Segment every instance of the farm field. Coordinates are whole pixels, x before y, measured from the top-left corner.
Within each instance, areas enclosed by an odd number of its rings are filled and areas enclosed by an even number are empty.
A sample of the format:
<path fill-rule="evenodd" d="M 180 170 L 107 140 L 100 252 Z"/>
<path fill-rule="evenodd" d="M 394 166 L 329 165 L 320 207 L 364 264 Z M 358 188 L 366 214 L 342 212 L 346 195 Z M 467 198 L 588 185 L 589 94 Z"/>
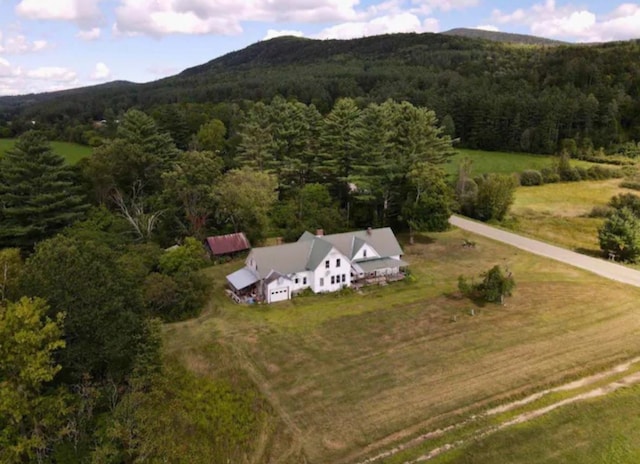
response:
<path fill-rule="evenodd" d="M 70 165 L 74 165 L 83 158 L 90 156 L 92 152 L 92 148 L 90 147 L 74 143 L 66 142 L 54 141 L 50 143 L 54 152 L 64 157 Z M 14 146 L 15 142 L 15 139 L 0 139 L 0 157 L 6 151 Z"/>
<path fill-rule="evenodd" d="M 640 461 L 640 416 L 628 412 L 640 410 L 640 386 L 636 385 L 610 393 L 608 396 L 566 406 L 547 415 L 496 433 L 458 450 L 445 453 L 431 462 L 439 464 L 535 464 L 539 463 L 560 464 L 571 462 L 586 464 L 614 463 L 619 464 L 634 464 Z"/>
<path fill-rule="evenodd" d="M 588 217 L 589 212 L 596 206 L 605 206 L 611 197 L 620 193 L 633 193 L 635 191 L 618 187 L 622 179 L 610 179 L 602 181 L 590 181 L 550 184 L 533 187 L 520 187 L 516 190 L 515 199 L 510 215 L 514 220 L 505 221 L 505 226 L 516 232 L 588 254 L 599 254 L 597 231 L 605 219 Z"/>
<path fill-rule="evenodd" d="M 450 161 L 445 167 L 448 174 L 452 175 L 456 174 L 459 161 L 464 158 L 468 158 L 473 161 L 472 168 L 473 175 L 488 173 L 502 173 L 504 174 L 517 173 L 527 169 L 534 169 L 539 170 L 545 167 L 550 167 L 555 157 L 548 155 L 544 155 L 521 153 L 493 152 L 489 151 L 465 149 L 456 149 L 457 155 L 453 156 Z M 590 167 L 593 163 L 577 160 L 573 160 L 572 165 L 577 166 Z"/>
<path fill-rule="evenodd" d="M 358 462 L 428 431 L 454 424 L 488 408 L 606 367 L 640 353 L 640 319 L 636 312 L 639 290 L 457 230 L 420 237 L 415 245 L 404 247 L 415 280 L 365 290 L 365 294 L 346 293 L 304 297 L 271 306 L 237 306 L 223 295 L 224 276 L 242 265 L 238 260 L 206 270 L 217 286 L 208 308 L 200 318 L 164 327 L 165 356 L 203 378 L 219 379 L 221 364 L 244 372 L 271 405 L 273 426 L 258 438 L 263 453 L 251 462 L 291 462 L 338 463 Z M 495 264 L 507 265 L 517 281 L 515 293 L 505 306 L 476 304 L 457 295 L 457 276 L 475 277 Z M 462 248 L 462 239 L 474 239 L 476 248 Z M 176 437 L 188 437 L 189 430 L 175 429 Z"/>

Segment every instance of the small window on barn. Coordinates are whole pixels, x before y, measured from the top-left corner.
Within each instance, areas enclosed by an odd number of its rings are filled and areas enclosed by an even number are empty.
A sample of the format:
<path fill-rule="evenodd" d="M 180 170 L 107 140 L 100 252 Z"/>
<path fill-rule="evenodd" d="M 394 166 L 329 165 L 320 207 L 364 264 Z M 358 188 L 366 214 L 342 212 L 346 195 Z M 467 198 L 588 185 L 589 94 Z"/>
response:
<path fill-rule="evenodd" d="M 328 269 L 330 268 L 330 262 L 331 261 L 327 260 L 325 262 L 325 268 Z"/>

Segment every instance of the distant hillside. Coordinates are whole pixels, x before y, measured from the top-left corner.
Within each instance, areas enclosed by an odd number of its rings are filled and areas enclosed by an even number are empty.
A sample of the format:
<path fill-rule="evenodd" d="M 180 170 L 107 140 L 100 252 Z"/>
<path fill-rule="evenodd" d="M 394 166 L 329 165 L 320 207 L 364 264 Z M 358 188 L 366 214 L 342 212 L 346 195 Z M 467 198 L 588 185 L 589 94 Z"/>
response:
<path fill-rule="evenodd" d="M 510 43 L 514 43 L 530 45 L 569 45 L 569 43 L 530 35 L 518 34 L 467 28 L 456 28 L 443 32 L 442 34 L 446 35 L 478 39 L 483 39 L 497 42 Z"/>
<path fill-rule="evenodd" d="M 547 40 L 515 35 L 482 31 L 456 30 L 443 34 L 392 34 L 349 40 L 316 40 L 293 37 L 282 37 L 260 42 L 183 71 L 177 75 L 145 84 L 118 83 L 39 95 L 0 98 L 0 124 L 15 134 L 27 127 L 26 121 L 34 120 L 61 138 L 82 134 L 83 130 L 69 131 L 69 126 L 77 125 L 134 107 L 154 111 L 162 107 L 168 119 L 174 118 L 164 107 L 184 108 L 185 104 L 239 103 L 240 107 L 226 107 L 221 117 L 228 126 L 247 101 L 269 101 L 277 94 L 314 105 L 325 114 L 340 97 L 353 97 L 362 105 L 389 99 L 404 100 L 433 109 L 448 125 L 466 147 L 508 151 L 555 152 L 563 138 L 575 138 L 580 143 L 606 147 L 629 140 L 640 140 L 640 41 L 616 42 L 586 46 L 553 42 L 554 46 L 513 46 L 513 40 Z M 487 39 L 487 35 L 509 39 L 508 43 Z M 482 34 L 483 38 L 466 37 L 469 33 Z"/>

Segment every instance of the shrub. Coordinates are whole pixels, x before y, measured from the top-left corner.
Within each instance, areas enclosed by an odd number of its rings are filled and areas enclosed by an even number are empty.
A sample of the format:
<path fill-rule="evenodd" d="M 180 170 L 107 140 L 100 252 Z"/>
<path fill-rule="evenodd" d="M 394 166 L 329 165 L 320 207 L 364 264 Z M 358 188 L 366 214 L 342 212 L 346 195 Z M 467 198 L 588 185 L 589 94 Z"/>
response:
<path fill-rule="evenodd" d="M 629 208 L 623 208 L 614 212 L 605 222 L 598 232 L 600 247 L 604 252 L 614 253 L 620 260 L 624 261 L 635 262 L 640 254 L 640 219 L 637 218 Z"/>
<path fill-rule="evenodd" d="M 626 188 L 636 190 L 640 190 L 640 181 L 628 180 L 624 181 L 622 181 L 619 185 L 619 187 L 624 188 Z"/>
<path fill-rule="evenodd" d="M 560 177 L 556 171 L 555 170 L 555 169 L 549 167 L 545 167 L 540 171 L 543 179 L 543 183 L 556 183 L 560 181 Z"/>
<path fill-rule="evenodd" d="M 476 284 L 467 282 L 463 276 L 459 276 L 458 281 L 458 287 L 462 294 L 471 297 L 478 297 L 483 299 L 484 301 L 503 304 L 505 296 L 511 296 L 515 283 L 513 278 L 511 272 L 504 272 L 499 265 L 495 265 L 493 268 L 481 274 L 482 281 Z"/>
<path fill-rule="evenodd" d="M 596 180 L 603 180 L 613 178 L 617 178 L 622 177 L 623 174 L 621 169 L 607 167 L 605 166 L 595 165 L 590 167 L 585 171 L 586 177 L 583 177 L 583 179 Z"/>
<path fill-rule="evenodd" d="M 603 218 L 607 217 L 613 212 L 613 208 L 612 208 L 608 206 L 601 205 L 597 205 L 599 206 L 594 206 L 591 211 L 587 214 L 588 217 L 593 218 Z"/>
<path fill-rule="evenodd" d="M 520 185 L 525 186 L 535 186 L 542 185 L 544 182 L 543 177 L 540 171 L 536 170 L 524 170 L 520 175 Z"/>
<path fill-rule="evenodd" d="M 640 217 L 640 197 L 634 194 L 628 193 L 619 194 L 611 198 L 608 204 L 611 208 L 618 210 L 622 210 L 624 208 L 628 208 L 636 217 Z"/>

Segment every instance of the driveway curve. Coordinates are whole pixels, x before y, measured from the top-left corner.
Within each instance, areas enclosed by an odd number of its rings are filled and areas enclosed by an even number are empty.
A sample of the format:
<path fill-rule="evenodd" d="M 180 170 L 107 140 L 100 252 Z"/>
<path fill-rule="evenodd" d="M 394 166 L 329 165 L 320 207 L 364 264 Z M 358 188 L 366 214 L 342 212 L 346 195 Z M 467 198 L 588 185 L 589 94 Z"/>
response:
<path fill-rule="evenodd" d="M 612 262 L 583 255 L 566 249 L 528 238 L 474 221 L 454 215 L 449 220 L 450 224 L 461 229 L 498 241 L 508 244 L 528 252 L 552 259 L 583 269 L 612 280 L 635 286 L 640 288 L 640 272 Z"/>

